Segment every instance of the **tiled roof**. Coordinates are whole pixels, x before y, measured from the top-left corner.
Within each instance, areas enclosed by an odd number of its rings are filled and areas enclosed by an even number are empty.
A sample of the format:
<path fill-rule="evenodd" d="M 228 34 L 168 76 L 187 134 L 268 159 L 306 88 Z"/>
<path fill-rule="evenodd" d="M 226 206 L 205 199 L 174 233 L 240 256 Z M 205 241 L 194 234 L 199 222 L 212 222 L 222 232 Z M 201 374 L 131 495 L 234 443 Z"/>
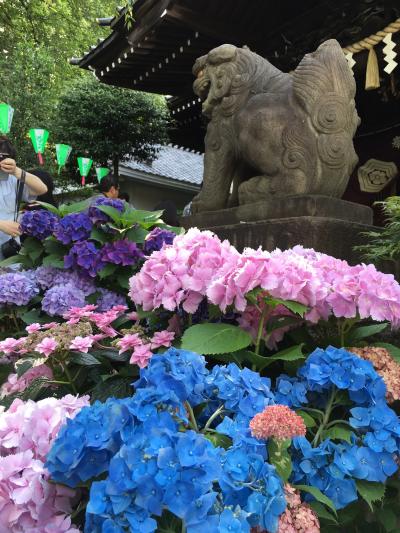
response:
<path fill-rule="evenodd" d="M 133 160 L 125 161 L 120 163 L 121 174 L 123 174 L 123 169 L 126 168 L 183 182 L 189 183 L 195 185 L 201 185 L 203 178 L 203 154 L 175 146 L 170 144 L 161 147 L 156 159 L 150 163 L 144 163 Z"/>

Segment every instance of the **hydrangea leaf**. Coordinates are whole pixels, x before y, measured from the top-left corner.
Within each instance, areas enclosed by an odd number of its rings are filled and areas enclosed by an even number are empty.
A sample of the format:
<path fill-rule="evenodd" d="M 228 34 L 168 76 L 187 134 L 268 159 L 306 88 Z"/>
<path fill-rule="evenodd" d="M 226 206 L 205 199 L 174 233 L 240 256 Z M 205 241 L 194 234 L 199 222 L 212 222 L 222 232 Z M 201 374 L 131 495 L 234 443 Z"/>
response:
<path fill-rule="evenodd" d="M 400 363 L 400 348 L 393 345 L 389 343 L 375 343 L 373 346 L 384 348 L 389 352 L 392 357 L 396 362 Z"/>
<path fill-rule="evenodd" d="M 36 203 L 42 206 L 47 210 L 57 215 L 60 215 L 61 213 L 59 209 L 53 205 L 45 202 L 37 201 L 36 202 Z"/>
<path fill-rule="evenodd" d="M 309 504 L 311 508 L 315 511 L 318 516 L 319 519 L 322 519 L 338 524 L 337 520 L 336 520 L 334 515 L 329 512 L 323 504 L 317 501 L 314 501 Z"/>
<path fill-rule="evenodd" d="M 52 254 L 61 258 L 62 257 L 68 253 L 68 247 L 63 244 L 52 237 L 50 237 L 44 240 L 44 247 L 47 254 Z M 24 249 L 25 247 L 25 241 L 24 243 Z"/>
<path fill-rule="evenodd" d="M 39 309 L 34 309 L 22 314 L 20 317 L 22 321 L 26 324 L 41 323 L 45 323 L 49 322 L 49 317 L 46 315 L 42 315 Z"/>
<path fill-rule="evenodd" d="M 222 354 L 230 352 L 235 352 L 245 348 L 252 343 L 252 339 L 249 334 L 240 328 L 229 324 L 220 324 L 207 323 L 203 324 L 198 324 L 191 327 L 186 330 L 182 338 L 182 349 L 192 351 L 203 355 Z"/>
<path fill-rule="evenodd" d="M 383 507 L 382 509 L 378 509 L 377 514 L 379 521 L 384 527 L 387 533 L 398 531 L 397 527 L 398 519 L 397 515 L 391 508 L 387 507 Z"/>
<path fill-rule="evenodd" d="M 48 386 L 49 379 L 45 377 L 39 377 L 31 382 L 23 392 L 22 395 L 22 399 L 26 401 L 27 400 L 36 400 L 39 395 L 42 391 L 42 389 Z"/>
<path fill-rule="evenodd" d="M 43 259 L 43 266 L 51 266 L 57 268 L 64 268 L 64 260 L 62 259 L 57 255 L 53 254 L 49 255 Z"/>
<path fill-rule="evenodd" d="M 88 200 L 85 200 L 71 204 L 64 204 L 59 207 L 59 213 L 63 216 L 74 213 L 77 213 L 85 210 L 88 206 Z"/>
<path fill-rule="evenodd" d="M 72 355 L 71 360 L 75 363 L 82 366 L 90 366 L 99 365 L 101 364 L 99 360 L 89 353 L 73 352 L 72 351 Z"/>
<path fill-rule="evenodd" d="M 284 482 L 287 482 L 292 472 L 293 468 L 291 458 L 288 449 L 291 443 L 291 439 L 279 440 L 274 439 L 270 439 L 268 443 L 268 455 L 270 463 L 275 466 L 277 472 Z"/>
<path fill-rule="evenodd" d="M 110 263 L 108 264 L 98 272 L 100 279 L 103 279 L 111 275 L 116 271 L 117 267 L 117 265 Z"/>
<path fill-rule="evenodd" d="M 132 381 L 132 377 L 120 377 L 116 376 L 109 379 L 104 382 L 97 384 L 91 392 L 91 401 L 93 402 L 97 400 L 101 402 L 105 402 L 108 398 L 112 397 L 117 398 L 124 398 L 132 395 L 133 390 L 131 385 Z"/>
<path fill-rule="evenodd" d="M 306 485 L 293 485 L 293 487 L 301 491 L 306 492 L 312 495 L 316 500 L 325 505 L 330 509 L 332 510 L 335 516 L 337 516 L 336 508 L 335 507 L 331 499 L 329 498 L 321 492 L 318 488 Z"/>
<path fill-rule="evenodd" d="M 93 350 L 92 349 L 91 354 L 97 357 L 103 357 L 109 360 L 117 362 L 127 362 L 129 359 L 131 354 L 127 352 L 120 354 L 119 354 L 118 350 L 109 349 L 105 350 L 106 349 L 102 350 Z"/>
<path fill-rule="evenodd" d="M 100 229 L 95 227 L 91 230 L 90 239 L 94 240 L 101 243 L 102 244 L 104 244 L 110 241 L 110 239 L 108 235 Z"/>
<path fill-rule="evenodd" d="M 347 426 L 339 424 L 334 426 L 323 432 L 323 439 L 339 440 L 343 440 L 351 444 L 351 438 L 353 431 Z"/>
<path fill-rule="evenodd" d="M 381 483 L 375 482 L 370 482 L 363 480 L 356 480 L 357 489 L 362 498 L 366 501 L 372 512 L 373 510 L 373 503 L 375 502 L 382 501 L 385 495 L 385 485 Z"/>
<path fill-rule="evenodd" d="M 300 410 L 297 410 L 296 413 L 303 418 L 303 420 L 307 428 L 310 428 L 315 427 L 316 423 L 316 422 L 314 419 L 314 418 L 304 411 Z"/>
<path fill-rule="evenodd" d="M 18 378 L 19 378 L 29 370 L 32 368 L 36 360 L 35 358 L 24 358 L 16 362 L 15 367 Z"/>
<path fill-rule="evenodd" d="M 305 357 L 302 351 L 303 343 L 283 350 L 268 358 L 268 360 L 274 361 L 278 360 L 289 361 L 293 361 L 306 358 Z"/>
<path fill-rule="evenodd" d="M 120 223 L 122 217 L 121 212 L 113 207 L 104 205 L 96 205 L 96 208 L 108 215 L 116 224 Z"/>
<path fill-rule="evenodd" d="M 274 298 L 266 298 L 266 302 L 270 305 L 275 308 L 279 305 L 281 305 L 285 307 L 292 312 L 304 318 L 304 315 L 308 309 L 308 307 L 298 302 L 290 300 L 286 300 Z"/>
<path fill-rule="evenodd" d="M 140 244 L 144 243 L 146 238 L 149 233 L 146 229 L 139 227 L 133 227 L 126 232 L 125 237 L 126 238 L 131 241 Z"/>
<path fill-rule="evenodd" d="M 206 433 L 205 432 L 204 437 L 208 440 L 216 447 L 221 447 L 225 449 L 225 450 L 229 449 L 232 445 L 232 439 L 226 435 L 225 435 L 218 433 Z"/>
<path fill-rule="evenodd" d="M 350 346 L 358 342 L 374 335 L 383 332 L 388 326 L 388 322 L 383 322 L 385 323 L 380 323 L 367 326 L 362 326 L 350 331 L 345 338 L 345 345 Z"/>

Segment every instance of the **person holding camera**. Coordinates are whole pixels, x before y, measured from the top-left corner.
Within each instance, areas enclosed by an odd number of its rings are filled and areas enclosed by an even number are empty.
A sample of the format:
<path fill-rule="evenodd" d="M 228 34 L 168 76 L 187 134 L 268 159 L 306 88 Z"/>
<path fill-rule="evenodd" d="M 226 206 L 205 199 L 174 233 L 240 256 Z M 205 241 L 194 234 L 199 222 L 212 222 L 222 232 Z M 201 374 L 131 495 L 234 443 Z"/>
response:
<path fill-rule="evenodd" d="M 17 239 L 20 234 L 20 230 L 18 220 L 19 205 L 21 201 L 26 202 L 32 201 L 38 196 L 47 192 L 47 186 L 37 177 L 25 171 L 18 167 L 15 160 L 16 156 L 16 150 L 6 136 L 0 136 L 0 260 L 19 252 L 19 245 Z"/>

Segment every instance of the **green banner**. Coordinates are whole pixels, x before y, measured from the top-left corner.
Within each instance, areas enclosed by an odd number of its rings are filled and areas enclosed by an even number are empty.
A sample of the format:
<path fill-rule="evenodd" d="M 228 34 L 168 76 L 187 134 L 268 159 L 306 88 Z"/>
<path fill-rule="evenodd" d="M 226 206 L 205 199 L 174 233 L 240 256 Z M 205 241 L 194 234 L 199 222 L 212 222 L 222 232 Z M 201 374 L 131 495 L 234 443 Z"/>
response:
<path fill-rule="evenodd" d="M 56 154 L 57 162 L 59 166 L 59 169 L 65 165 L 69 157 L 72 150 L 72 146 L 64 144 L 57 144 L 55 145 L 56 149 Z"/>
<path fill-rule="evenodd" d="M 0 133 L 4 134 L 8 134 L 11 128 L 13 116 L 14 114 L 14 109 L 9 105 L 5 103 L 0 103 Z"/>
<path fill-rule="evenodd" d="M 44 152 L 49 135 L 48 131 L 44 129 L 32 129 L 28 131 L 36 154 L 43 154 Z"/>
<path fill-rule="evenodd" d="M 76 160 L 78 160 L 78 164 L 81 177 L 81 181 L 82 185 L 85 185 L 85 179 L 88 175 L 92 166 L 93 162 L 93 160 L 89 158 L 84 157 L 80 157 Z"/>
<path fill-rule="evenodd" d="M 104 167 L 97 167 L 96 169 L 96 173 L 99 184 L 100 183 L 102 179 L 110 173 L 110 171 L 108 168 Z"/>

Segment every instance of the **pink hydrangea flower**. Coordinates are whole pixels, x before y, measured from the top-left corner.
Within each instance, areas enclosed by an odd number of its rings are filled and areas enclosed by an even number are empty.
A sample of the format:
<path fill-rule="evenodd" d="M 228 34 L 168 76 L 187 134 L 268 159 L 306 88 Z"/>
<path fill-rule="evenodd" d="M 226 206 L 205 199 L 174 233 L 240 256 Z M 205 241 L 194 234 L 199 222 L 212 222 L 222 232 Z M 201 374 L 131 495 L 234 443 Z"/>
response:
<path fill-rule="evenodd" d="M 58 326 L 59 324 L 56 322 L 49 322 L 51 323 L 47 323 L 42 325 L 42 329 L 49 330 L 47 329 L 51 329 Z"/>
<path fill-rule="evenodd" d="M 93 341 L 93 343 L 99 342 L 107 337 L 107 335 L 103 334 L 93 334 L 89 336 Z"/>
<path fill-rule="evenodd" d="M 70 349 L 80 351 L 78 352 L 88 353 L 89 348 L 91 348 L 94 342 L 93 337 L 91 336 L 84 337 L 80 336 L 76 336 L 72 341 L 70 345 Z"/>
<path fill-rule="evenodd" d="M 396 362 L 385 348 L 375 347 L 366 347 L 364 348 L 348 348 L 351 352 L 366 360 L 369 360 L 373 365 L 378 374 L 381 376 L 386 386 L 386 398 L 389 404 L 397 400 L 400 400 L 400 364 Z"/>
<path fill-rule="evenodd" d="M 97 305 L 89 304 L 81 308 L 77 307 L 70 308 L 64 315 L 64 319 L 68 319 L 68 323 L 73 324 L 77 323 L 83 318 L 91 317 L 93 313 L 97 308 Z"/>
<path fill-rule="evenodd" d="M 35 332 L 39 331 L 43 328 L 42 327 L 39 323 L 34 323 L 29 325 L 25 328 L 28 333 L 31 334 Z"/>
<path fill-rule="evenodd" d="M 151 344 L 142 344 L 141 346 L 137 346 L 134 350 L 132 355 L 130 359 L 130 364 L 137 364 L 141 368 L 145 368 L 148 364 L 149 361 L 153 354 L 151 351 Z"/>
<path fill-rule="evenodd" d="M 139 321 L 139 316 L 137 312 L 131 312 L 126 315 L 130 320 L 131 320 L 136 322 Z"/>
<path fill-rule="evenodd" d="M 143 344 L 143 342 L 140 337 L 139 334 L 135 333 L 136 334 L 127 334 L 120 339 L 117 343 L 117 345 L 120 349 L 119 352 L 120 354 L 133 349 Z"/>
<path fill-rule="evenodd" d="M 252 435 L 256 438 L 262 440 L 273 438 L 278 440 L 289 439 L 299 436 L 305 436 L 306 432 L 306 427 L 302 418 L 288 407 L 284 405 L 272 405 L 265 408 L 263 412 L 256 414 L 250 422 L 250 427 Z"/>
<path fill-rule="evenodd" d="M 31 368 L 27 371 L 20 377 L 16 374 L 13 373 L 9 375 L 7 380 L 1 387 L 0 393 L 0 397 L 15 393 L 24 391 L 27 387 L 33 381 L 38 378 L 47 378 L 52 381 L 53 375 L 52 371 L 47 365 L 41 364 L 42 365 L 35 366 Z"/>
<path fill-rule="evenodd" d="M 57 341 L 52 337 L 45 337 L 41 342 L 36 345 L 35 351 L 39 352 L 47 357 L 56 350 L 56 349 L 58 345 Z"/>
<path fill-rule="evenodd" d="M 48 482 L 48 474 L 44 466 L 47 454 L 61 426 L 67 418 L 72 418 L 84 406 L 89 405 L 89 397 L 78 398 L 69 395 L 61 399 L 47 398 L 38 402 L 15 400 L 7 411 L 3 413 L 0 419 L 0 490 L 1 497 L 0 516 L 1 531 L 13 533 L 37 532 L 44 533 L 80 533 L 71 524 L 71 520 L 67 515 L 71 513 L 71 499 L 75 492 L 66 487 Z"/>
<path fill-rule="evenodd" d="M 166 331 L 156 332 L 151 340 L 151 348 L 154 349 L 158 348 L 162 346 L 166 347 L 170 347 L 175 336 L 174 332 L 164 330 Z"/>
<path fill-rule="evenodd" d="M 0 342 L 0 351 L 4 353 L 6 355 L 10 355 L 15 353 L 19 353 L 21 349 L 25 343 L 25 339 L 23 338 L 19 339 L 11 338 L 6 338 L 6 339 Z"/>
<path fill-rule="evenodd" d="M 285 486 L 285 494 L 287 502 L 287 508 L 283 514 L 279 517 L 278 533 L 320 533 L 320 524 L 316 514 L 308 504 L 301 502 L 300 496 L 294 488 L 287 484 Z"/>
<path fill-rule="evenodd" d="M 90 316 L 90 320 L 95 323 L 96 326 L 104 333 L 108 336 L 113 338 L 119 334 L 111 325 L 120 315 L 121 311 L 117 309 L 117 310 L 113 308 L 103 313 L 94 313 Z M 114 306 L 118 308 L 125 306 Z"/>

